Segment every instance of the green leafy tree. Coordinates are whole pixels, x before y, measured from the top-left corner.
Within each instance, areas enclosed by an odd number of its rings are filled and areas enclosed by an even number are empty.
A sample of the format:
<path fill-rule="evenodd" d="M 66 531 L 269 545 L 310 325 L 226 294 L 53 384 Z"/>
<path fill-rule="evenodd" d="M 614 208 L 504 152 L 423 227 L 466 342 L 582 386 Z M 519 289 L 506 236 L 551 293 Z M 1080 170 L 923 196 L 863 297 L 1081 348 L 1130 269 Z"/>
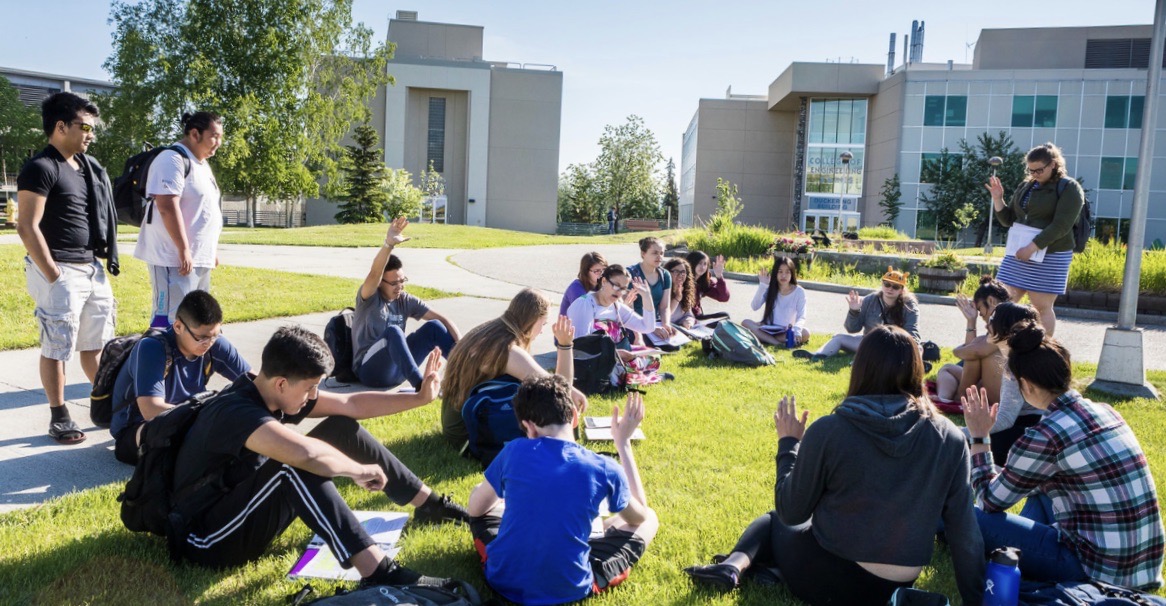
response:
<path fill-rule="evenodd" d="M 971 205 L 969 201 L 976 194 L 975 183 L 966 174 L 963 169 L 963 157 L 949 152 L 948 148 L 943 148 L 935 159 L 924 160 L 921 170 L 921 180 L 931 183 L 931 189 L 920 194 L 922 201 L 934 215 L 937 227 L 937 239 L 954 239 L 959 231 L 955 227 L 959 217 L 966 219 Z"/>
<path fill-rule="evenodd" d="M 419 214 L 425 194 L 421 189 L 413 185 L 412 175 L 405 169 L 389 169 L 382 181 L 382 186 L 387 198 L 384 208 L 384 215 L 388 217 L 415 216 Z"/>
<path fill-rule="evenodd" d="M 343 136 L 369 115 L 365 104 L 380 86 L 392 81 L 386 69 L 394 47 L 385 43 L 374 46 L 371 29 L 352 22 L 352 0 L 147 0 L 131 3 L 118 0 L 113 3 L 114 51 L 105 64 L 119 90 L 108 102 L 109 124 L 108 145 L 117 144 L 127 156 L 144 142 L 158 143 L 178 138 L 180 113 L 193 109 L 216 111 L 225 117 L 226 142 L 216 155 L 216 174 L 224 190 L 244 194 L 250 206 L 249 224 L 253 224 L 257 199 L 292 200 L 319 194 L 321 182 L 338 178 Z"/>
<path fill-rule="evenodd" d="M 663 159 L 655 136 L 645 125 L 641 117 L 632 114 L 623 125 L 607 125 L 599 141 L 601 152 L 594 165 L 594 172 L 601 198 L 608 204 L 615 206 L 617 214 L 622 218 L 655 218 L 660 216 L 660 189 L 657 177 L 657 167 Z"/>
<path fill-rule="evenodd" d="M 560 217 L 563 221 L 588 223 L 604 222 L 606 208 L 594 165 L 584 164 L 570 164 L 560 177 L 559 197 Z"/>
<path fill-rule="evenodd" d="M 671 210 L 671 216 L 677 219 L 678 209 L 678 190 L 675 177 L 675 165 L 673 159 L 669 158 L 665 169 L 666 173 L 664 183 L 664 191 L 662 199 L 662 204 L 663 208 Z"/>
<path fill-rule="evenodd" d="M 976 246 L 982 245 L 986 236 L 990 199 L 984 187 L 992 171 L 988 158 L 999 156 L 1003 161 L 995 173 L 1001 179 L 1007 197 L 1025 179 L 1023 155 L 1006 132 L 1000 131 L 995 137 L 986 132 L 979 135 L 974 146 L 962 138 L 958 144 L 959 154 L 951 154 L 945 148 L 936 159 L 924 161 L 920 178 L 933 184 L 931 190 L 920 197 L 935 214 L 939 233 L 949 238 L 955 237 L 955 233 L 969 227 L 976 232 Z"/>
<path fill-rule="evenodd" d="M 17 89 L 4 77 L 0 75 L 0 175 L 4 175 L 0 179 L 4 179 L 9 174 L 17 173 L 30 153 L 46 145 L 39 114 L 36 109 L 25 105 L 20 101 Z"/>
<path fill-rule="evenodd" d="M 892 177 L 885 179 L 881 190 L 878 204 L 883 210 L 885 219 L 883 224 L 894 227 L 901 210 L 903 203 L 901 199 L 902 195 L 899 175 L 896 173 Z"/>
<path fill-rule="evenodd" d="M 708 229 L 714 233 L 720 232 L 732 226 L 736 218 L 743 209 L 743 204 L 738 195 L 738 186 L 727 180 L 718 177 L 716 186 L 717 210 L 708 222 Z"/>
<path fill-rule="evenodd" d="M 429 162 L 427 170 L 423 171 L 420 177 L 421 189 L 425 195 L 432 198 L 445 195 L 445 181 L 443 175 L 435 170 L 432 158 Z"/>
<path fill-rule="evenodd" d="M 354 129 L 354 137 L 355 145 L 346 146 L 346 155 L 341 164 L 343 176 L 339 179 L 344 185 L 340 208 L 335 217 L 337 222 L 346 224 L 357 223 L 376 223 L 384 220 L 382 213 L 386 207 L 389 197 L 383 186 L 386 170 L 381 151 L 378 146 L 379 138 L 374 128 L 366 123 Z"/>

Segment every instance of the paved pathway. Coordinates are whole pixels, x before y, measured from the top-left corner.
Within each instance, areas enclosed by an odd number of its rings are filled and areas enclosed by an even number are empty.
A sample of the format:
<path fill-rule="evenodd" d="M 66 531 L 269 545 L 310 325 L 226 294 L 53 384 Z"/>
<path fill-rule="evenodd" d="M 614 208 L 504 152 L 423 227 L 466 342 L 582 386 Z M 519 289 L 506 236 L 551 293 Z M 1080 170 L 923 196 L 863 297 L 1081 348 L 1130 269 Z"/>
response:
<path fill-rule="evenodd" d="M 58 446 L 45 435 L 48 412 L 37 370 L 38 350 L 0 351 L 0 414 L 5 418 L 0 428 L 0 511 L 32 506 L 59 495 L 127 478 L 130 470 L 112 459 L 112 441 L 106 431 L 87 426 L 88 387 L 76 359 L 69 364 L 66 394 L 75 419 L 85 427 L 89 439 L 81 446 L 67 447 Z M 630 245 L 583 245 L 464 250 L 402 248 L 398 250 L 412 284 L 470 295 L 437 300 L 433 307 L 455 320 L 464 331 L 502 313 L 510 297 L 525 285 L 545 290 L 555 302 L 577 271 L 581 254 L 595 248 L 613 262 L 638 262 L 638 248 Z M 367 249 L 224 245 L 220 252 L 223 264 L 268 268 L 362 279 L 375 251 Z M 258 362 L 263 345 L 276 327 L 293 321 L 321 333 L 330 312 L 228 325 L 225 331 L 247 359 Z M 950 347 L 962 340 L 964 321 L 954 307 L 924 304 L 920 327 L 925 337 Z M 1067 341 L 1079 360 L 1096 360 L 1106 323 L 1066 318 L 1059 325 L 1058 336 Z M 820 334 L 838 331 L 846 308 L 843 294 L 812 291 L 809 329 Z M 730 311 L 736 319 L 758 315 L 747 307 L 756 287 L 751 281 L 730 281 L 732 299 L 727 305 L 709 301 L 707 309 Z M 1147 329 L 1147 363 L 1150 368 L 1166 369 L 1166 331 L 1160 328 Z M 535 352 L 550 352 L 553 346 L 547 333 L 534 343 Z M 15 236 L 0 236 L 0 243 L 8 243 Z"/>

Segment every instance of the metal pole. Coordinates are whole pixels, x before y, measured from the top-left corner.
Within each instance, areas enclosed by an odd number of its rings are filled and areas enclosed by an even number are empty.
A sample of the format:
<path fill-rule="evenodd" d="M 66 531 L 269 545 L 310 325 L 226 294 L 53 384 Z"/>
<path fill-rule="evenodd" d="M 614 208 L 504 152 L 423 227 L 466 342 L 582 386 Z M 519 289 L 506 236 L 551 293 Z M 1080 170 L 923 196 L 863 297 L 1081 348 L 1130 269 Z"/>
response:
<path fill-rule="evenodd" d="M 1159 102 L 1159 94 L 1163 55 L 1166 48 L 1166 0 L 1157 0 L 1147 79 L 1147 84 L 1143 115 L 1138 163 L 1130 221 L 1130 228 L 1118 316 L 1118 328 L 1128 330 L 1135 327 L 1142 255 L 1148 209 L 1150 184 Z"/>
<path fill-rule="evenodd" d="M 1153 34 L 1151 46 L 1138 163 L 1122 287 L 1118 316 L 1118 325 L 1107 329 L 1098 365 L 1097 376 L 1091 386 L 1095 389 L 1115 395 L 1158 398 L 1157 390 L 1146 381 L 1142 330 L 1135 328 L 1142 252 L 1144 247 L 1145 232 L 1158 110 L 1163 56 L 1166 45 L 1166 0 L 1156 0 Z"/>

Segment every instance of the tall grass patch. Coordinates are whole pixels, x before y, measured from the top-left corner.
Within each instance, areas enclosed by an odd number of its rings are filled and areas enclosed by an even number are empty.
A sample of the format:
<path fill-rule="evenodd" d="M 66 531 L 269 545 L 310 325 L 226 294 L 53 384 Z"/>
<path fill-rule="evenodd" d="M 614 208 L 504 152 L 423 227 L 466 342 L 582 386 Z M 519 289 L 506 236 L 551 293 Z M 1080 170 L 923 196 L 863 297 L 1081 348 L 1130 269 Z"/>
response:
<path fill-rule="evenodd" d="M 912 239 L 906 234 L 901 232 L 890 226 L 882 225 L 874 226 L 863 227 L 858 230 L 858 238 L 865 240 L 892 240 L 903 241 Z"/>
<path fill-rule="evenodd" d="M 683 234 L 683 238 L 689 250 L 700 250 L 711 256 L 723 255 L 727 258 L 744 258 L 765 256 L 773 244 L 777 234 L 767 228 L 732 223 L 722 226 L 720 231 L 712 231 L 701 228 L 693 228 Z"/>
<path fill-rule="evenodd" d="M 1070 267 L 1068 289 L 1101 292 L 1120 292 L 1123 283 L 1127 249 L 1125 245 L 1117 243 L 1104 244 L 1096 240 L 1090 240 L 1084 252 L 1076 254 Z M 1144 250 L 1142 256 L 1139 290 L 1143 294 L 1166 295 L 1166 251 L 1158 250 Z"/>

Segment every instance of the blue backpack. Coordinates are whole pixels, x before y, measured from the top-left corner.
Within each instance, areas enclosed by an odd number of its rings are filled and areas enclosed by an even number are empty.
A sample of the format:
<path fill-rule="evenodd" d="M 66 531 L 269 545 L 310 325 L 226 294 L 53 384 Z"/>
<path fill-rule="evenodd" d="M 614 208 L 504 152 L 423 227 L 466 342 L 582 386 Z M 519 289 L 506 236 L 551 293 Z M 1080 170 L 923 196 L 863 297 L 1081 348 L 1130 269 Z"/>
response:
<path fill-rule="evenodd" d="M 485 381 L 473 387 L 461 410 L 462 418 L 468 431 L 468 449 L 470 454 L 481 461 L 484 467 L 488 466 L 498 454 L 506 442 L 525 436 L 514 412 L 512 402 L 521 382 L 513 376 L 505 374 L 495 379 Z"/>

